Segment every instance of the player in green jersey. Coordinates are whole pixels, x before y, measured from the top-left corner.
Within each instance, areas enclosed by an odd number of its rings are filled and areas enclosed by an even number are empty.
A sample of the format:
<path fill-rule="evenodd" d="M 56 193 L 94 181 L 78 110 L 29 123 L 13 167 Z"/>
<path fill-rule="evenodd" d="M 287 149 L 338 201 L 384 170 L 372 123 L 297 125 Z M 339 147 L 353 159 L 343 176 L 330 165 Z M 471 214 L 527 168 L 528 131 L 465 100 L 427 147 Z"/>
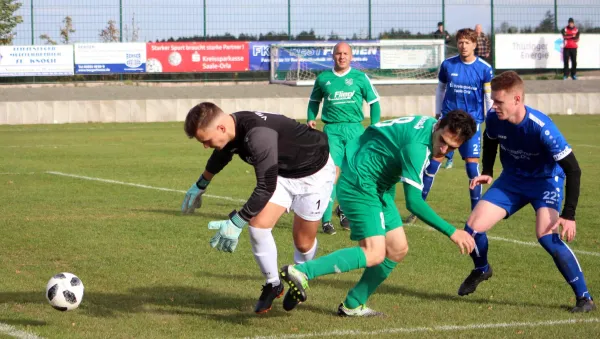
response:
<path fill-rule="evenodd" d="M 367 75 L 358 70 L 351 68 L 352 52 L 351 47 L 345 42 L 339 42 L 333 49 L 334 68 L 319 74 L 315 82 L 310 98 L 307 117 L 308 125 L 316 129 L 316 120 L 319 110 L 320 103 L 323 99 L 322 120 L 325 124 L 324 131 L 328 135 L 331 156 L 337 168 L 338 177 L 344 154 L 344 149 L 349 141 L 358 137 L 365 131 L 361 123 L 364 119 L 363 106 L 363 100 L 370 106 L 371 125 L 380 121 L 380 113 L 379 96 Z M 335 228 L 331 222 L 333 206 L 336 195 L 335 184 L 330 201 L 322 219 L 323 232 L 329 234 L 335 234 Z M 336 212 L 340 219 L 341 226 L 345 229 L 349 229 L 349 223 L 339 206 Z"/>
<path fill-rule="evenodd" d="M 339 201 L 351 224 L 351 239 L 359 242 L 359 246 L 338 250 L 328 255 L 299 264 L 283 266 L 280 272 L 281 279 L 289 284 L 290 288 L 284 299 L 284 309 L 290 310 L 307 298 L 308 281 L 322 275 L 345 272 L 361 268 L 366 268 L 360 280 L 338 307 L 338 316 L 374 316 L 383 314 L 366 307 L 367 299 L 407 254 L 408 246 L 401 219 L 395 204 L 395 185 L 402 181 L 407 209 L 426 223 L 447 236 L 460 248 L 461 253 L 468 254 L 474 249 L 474 237 L 462 230 L 458 230 L 435 213 L 421 197 L 422 176 L 431 156 L 442 156 L 458 147 L 476 133 L 475 119 L 461 109 L 450 112 L 438 121 L 434 118 L 424 116 L 404 117 L 378 123 L 367 128 L 361 137 L 352 141 L 346 148 L 346 153 L 337 189 Z"/>

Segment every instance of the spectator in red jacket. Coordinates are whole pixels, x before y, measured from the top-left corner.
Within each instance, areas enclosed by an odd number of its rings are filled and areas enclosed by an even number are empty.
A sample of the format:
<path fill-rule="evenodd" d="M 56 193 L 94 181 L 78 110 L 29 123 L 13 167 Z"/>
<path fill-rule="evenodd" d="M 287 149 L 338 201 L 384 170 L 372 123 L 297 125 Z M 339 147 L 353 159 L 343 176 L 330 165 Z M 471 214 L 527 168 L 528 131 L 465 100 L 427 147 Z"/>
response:
<path fill-rule="evenodd" d="M 569 59 L 571 59 L 571 76 L 573 80 L 577 80 L 576 70 L 577 66 L 577 52 L 578 44 L 580 33 L 577 27 L 575 26 L 573 18 L 569 18 L 567 26 L 563 28 L 561 32 L 564 40 L 563 55 L 564 66 L 563 73 L 563 78 L 564 80 L 568 79 L 569 73 Z"/>

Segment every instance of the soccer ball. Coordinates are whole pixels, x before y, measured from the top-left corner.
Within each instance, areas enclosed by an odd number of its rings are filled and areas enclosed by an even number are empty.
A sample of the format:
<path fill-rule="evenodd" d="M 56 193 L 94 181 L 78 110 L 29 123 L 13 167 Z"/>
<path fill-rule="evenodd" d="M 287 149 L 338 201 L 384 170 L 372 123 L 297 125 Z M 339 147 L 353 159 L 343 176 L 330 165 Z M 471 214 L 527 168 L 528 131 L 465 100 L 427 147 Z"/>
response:
<path fill-rule="evenodd" d="M 81 280 L 73 274 L 64 272 L 54 275 L 49 281 L 46 288 L 46 297 L 53 308 L 60 311 L 67 311 L 75 309 L 78 307 L 82 300 L 84 292 L 84 286 Z"/>

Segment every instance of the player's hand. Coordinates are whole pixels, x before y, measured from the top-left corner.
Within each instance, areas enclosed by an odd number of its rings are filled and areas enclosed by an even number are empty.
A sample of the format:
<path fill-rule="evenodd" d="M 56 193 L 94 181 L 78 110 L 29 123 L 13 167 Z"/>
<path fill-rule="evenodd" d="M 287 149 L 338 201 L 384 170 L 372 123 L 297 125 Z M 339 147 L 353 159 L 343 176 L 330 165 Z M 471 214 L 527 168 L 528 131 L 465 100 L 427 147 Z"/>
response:
<path fill-rule="evenodd" d="M 307 124 L 310 128 L 315 129 L 316 129 L 317 125 L 316 121 L 312 120 L 310 121 L 308 121 Z"/>
<path fill-rule="evenodd" d="M 562 225 L 561 238 L 567 240 L 567 242 L 571 242 L 575 237 L 576 233 L 576 223 L 574 220 L 570 220 L 562 218 L 559 217 L 559 218 L 555 224 L 553 225 L 551 229 L 554 230 L 558 228 L 558 227 Z"/>
<path fill-rule="evenodd" d="M 487 175 L 481 175 L 477 176 L 471 180 L 469 188 L 472 190 L 478 185 L 483 184 L 491 184 L 493 180 L 493 179 L 491 176 Z"/>
<path fill-rule="evenodd" d="M 208 227 L 211 230 L 218 230 L 216 234 L 211 238 L 210 243 L 211 247 L 220 251 L 232 253 L 234 252 L 237 246 L 239 237 L 246 222 L 237 215 L 235 211 L 230 214 L 230 220 L 213 221 L 209 222 Z"/>
<path fill-rule="evenodd" d="M 459 248 L 462 254 L 470 254 L 475 247 L 475 242 L 473 237 L 467 232 L 463 230 L 459 230 L 457 229 L 450 238 Z"/>
<path fill-rule="evenodd" d="M 206 190 L 198 188 L 197 184 L 195 182 L 187 192 L 184 199 L 182 204 L 181 209 L 184 214 L 189 214 L 194 213 L 195 209 L 201 207 L 202 203 L 202 196 Z"/>

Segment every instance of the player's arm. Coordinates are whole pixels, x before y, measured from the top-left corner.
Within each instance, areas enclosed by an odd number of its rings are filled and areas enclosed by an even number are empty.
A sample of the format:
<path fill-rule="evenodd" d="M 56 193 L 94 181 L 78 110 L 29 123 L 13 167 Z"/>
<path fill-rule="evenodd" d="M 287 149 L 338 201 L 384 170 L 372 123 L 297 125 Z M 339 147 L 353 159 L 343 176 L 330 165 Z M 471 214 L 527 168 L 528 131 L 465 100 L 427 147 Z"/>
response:
<path fill-rule="evenodd" d="M 370 105 L 370 125 L 373 125 L 379 122 L 380 122 L 381 114 L 381 107 L 379 101 L 376 101 Z"/>
<path fill-rule="evenodd" d="M 577 42 L 579 41 L 580 36 L 580 32 L 579 29 L 573 38 L 574 41 Z"/>
<path fill-rule="evenodd" d="M 199 178 L 187 191 L 181 206 L 182 213 L 194 213 L 195 209 L 200 208 L 202 204 L 202 196 L 205 192 L 210 182 L 216 174 L 222 170 L 232 159 L 233 153 L 226 150 L 214 150 L 207 163 L 206 168 Z"/>
<path fill-rule="evenodd" d="M 440 66 L 438 73 L 438 86 L 436 87 L 435 98 L 435 112 L 436 118 L 439 118 L 441 115 L 443 107 L 443 100 L 444 100 L 448 82 L 446 70 L 446 63 L 444 60 Z"/>
<path fill-rule="evenodd" d="M 246 145 L 253 159 L 253 165 L 255 170 L 256 182 L 256 187 L 246 203 L 238 213 L 240 218 L 247 222 L 263 210 L 274 193 L 277 185 L 278 167 L 278 133 L 272 129 L 262 127 L 258 127 L 251 130 L 247 135 L 248 141 Z"/>
<path fill-rule="evenodd" d="M 563 210 L 561 214 L 561 218 L 569 220 L 575 220 L 576 209 L 580 192 L 580 186 L 581 170 L 577 160 L 573 152 L 571 152 L 565 157 L 557 162 L 565 173 L 566 177 L 565 200 Z"/>
<path fill-rule="evenodd" d="M 571 36 L 573 35 L 567 34 L 566 28 L 563 28 L 561 31 L 561 33 L 564 39 L 567 40 L 574 38 Z"/>
<path fill-rule="evenodd" d="M 433 211 L 422 198 L 422 192 L 423 184 L 422 179 L 424 170 L 428 165 L 430 153 L 426 145 L 415 143 L 406 145 L 402 148 L 399 154 L 402 169 L 400 175 L 400 180 L 403 184 L 407 209 L 421 220 L 446 235 L 451 236 L 456 230 L 453 226 L 446 222 Z"/>
<path fill-rule="evenodd" d="M 362 96 L 367 103 L 370 107 L 370 125 L 373 125 L 379 122 L 381 117 L 380 97 L 377 91 L 368 76 L 364 73 L 364 77 L 360 83 L 360 87 Z"/>
<path fill-rule="evenodd" d="M 422 188 L 416 187 L 404 181 L 403 186 L 407 209 L 421 220 L 430 226 L 449 237 L 450 237 L 456 232 L 456 228 L 440 217 L 422 198 Z"/>
<path fill-rule="evenodd" d="M 447 84 L 440 81 L 439 83 L 438 81 L 438 86 L 436 87 L 435 100 L 435 115 L 438 119 L 441 115 L 443 105 L 443 101 L 445 96 L 447 85 Z"/>
<path fill-rule="evenodd" d="M 239 212 L 233 211 L 229 216 L 229 220 L 210 221 L 207 228 L 219 231 L 210 239 L 210 245 L 218 250 L 226 252 L 234 252 L 237 246 L 241 232 L 250 219 L 260 213 L 266 205 L 275 191 L 277 183 L 278 168 L 277 143 L 277 134 L 274 130 L 262 127 L 252 129 L 246 136 L 247 141 L 245 146 L 248 150 L 254 166 L 257 180 L 257 184 L 252 194 L 246 203 Z"/>
<path fill-rule="evenodd" d="M 499 143 L 498 139 L 492 139 L 488 134 L 487 127 L 483 134 L 482 161 L 482 175 L 487 175 L 493 178 L 493 169 L 496 158 Z"/>
<path fill-rule="evenodd" d="M 309 100 L 307 112 L 307 122 L 310 127 L 315 128 L 317 123 L 315 122 L 319 112 L 320 103 L 323 97 L 323 93 L 321 88 L 319 84 L 319 79 L 317 79 L 314 84 Z"/>

